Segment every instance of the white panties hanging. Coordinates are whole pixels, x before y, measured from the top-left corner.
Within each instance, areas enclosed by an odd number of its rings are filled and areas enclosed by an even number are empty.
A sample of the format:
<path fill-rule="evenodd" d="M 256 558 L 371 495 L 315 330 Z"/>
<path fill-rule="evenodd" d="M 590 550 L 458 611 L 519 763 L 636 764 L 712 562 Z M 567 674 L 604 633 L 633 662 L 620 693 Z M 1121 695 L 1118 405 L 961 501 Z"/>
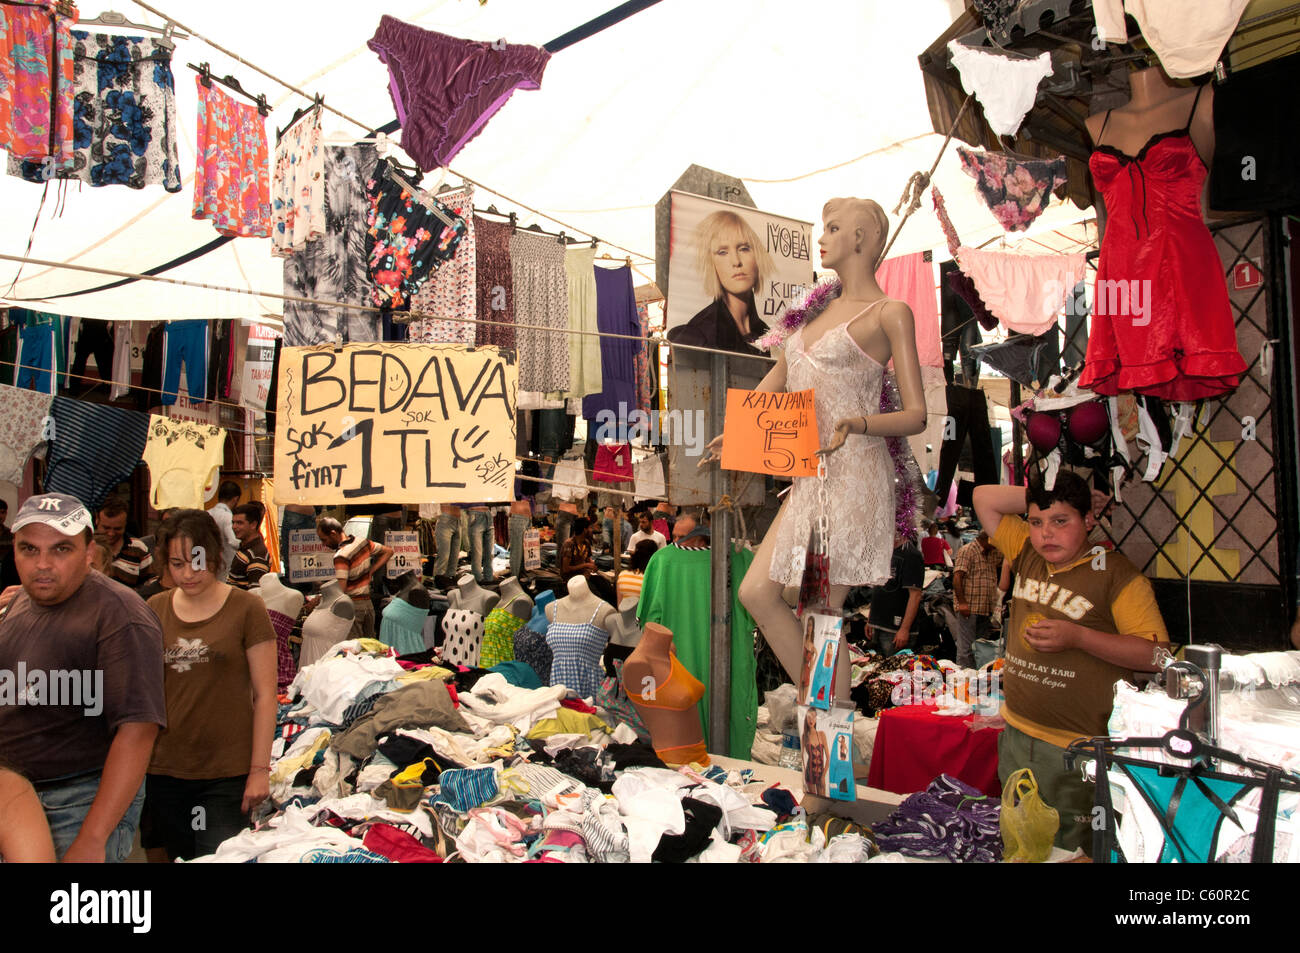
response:
<path fill-rule="evenodd" d="M 1045 52 L 1034 58 L 1015 58 L 963 45 L 955 40 L 948 45 L 953 64 L 958 70 L 964 90 L 979 101 L 989 125 L 998 136 L 1014 136 L 1028 111 L 1034 106 L 1039 82 L 1053 72 L 1050 53 Z"/>
<path fill-rule="evenodd" d="M 1126 12 L 1135 18 L 1147 43 L 1157 55 L 1166 73 L 1175 78 L 1194 77 L 1212 71 L 1227 42 L 1232 35 L 1249 0 L 1093 0 L 1098 38 L 1107 42 L 1126 43 L 1128 39 L 1124 18 Z"/>

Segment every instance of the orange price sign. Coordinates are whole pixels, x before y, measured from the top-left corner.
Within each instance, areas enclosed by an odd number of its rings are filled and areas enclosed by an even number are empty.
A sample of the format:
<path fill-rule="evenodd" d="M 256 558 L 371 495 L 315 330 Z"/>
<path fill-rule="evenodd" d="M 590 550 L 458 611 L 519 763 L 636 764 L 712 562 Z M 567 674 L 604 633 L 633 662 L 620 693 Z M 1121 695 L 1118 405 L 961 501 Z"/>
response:
<path fill-rule="evenodd" d="M 812 390 L 793 392 L 767 392 L 729 388 L 727 398 L 721 466 L 726 469 L 764 473 L 786 477 L 816 476 L 820 444 Z"/>

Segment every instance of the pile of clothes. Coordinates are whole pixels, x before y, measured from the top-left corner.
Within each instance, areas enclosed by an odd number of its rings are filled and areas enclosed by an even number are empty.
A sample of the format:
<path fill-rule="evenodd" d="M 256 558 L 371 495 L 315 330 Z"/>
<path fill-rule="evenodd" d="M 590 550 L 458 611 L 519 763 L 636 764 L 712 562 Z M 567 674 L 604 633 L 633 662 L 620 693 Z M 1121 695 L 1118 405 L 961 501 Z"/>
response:
<path fill-rule="evenodd" d="M 881 851 L 902 853 L 905 857 L 924 858 L 944 858 L 953 862 L 995 863 L 1001 859 L 1000 803 L 977 789 L 945 774 L 932 781 L 925 791 L 911 795 L 884 821 L 872 826 L 875 841 Z"/>
<path fill-rule="evenodd" d="M 302 669 L 282 697 L 272 755 L 272 813 L 196 862 L 669 862 L 862 861 L 877 853 L 866 830 L 811 823 L 788 790 L 753 779 L 753 771 L 694 765 L 670 770 L 624 721 L 562 686 L 546 687 L 528 665 L 515 661 L 484 670 L 446 665 L 430 654 L 396 657 L 390 647 L 372 638 L 339 642 L 314 664 Z"/>

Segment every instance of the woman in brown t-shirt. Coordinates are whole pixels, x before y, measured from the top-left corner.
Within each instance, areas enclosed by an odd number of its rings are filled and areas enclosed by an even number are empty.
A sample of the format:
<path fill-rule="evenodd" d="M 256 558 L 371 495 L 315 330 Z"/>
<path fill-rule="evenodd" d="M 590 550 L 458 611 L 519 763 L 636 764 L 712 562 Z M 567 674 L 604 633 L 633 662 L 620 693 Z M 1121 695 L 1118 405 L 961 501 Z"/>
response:
<path fill-rule="evenodd" d="M 213 518 L 202 510 L 176 510 L 164 521 L 159 534 L 159 548 L 167 553 L 167 568 L 175 587 L 148 600 L 163 628 L 167 727 L 159 735 L 148 773 L 141 837 L 151 862 L 207 855 L 245 826 L 248 814 L 269 796 L 270 754 L 277 706 L 275 633 L 263 603 L 256 595 L 218 581 L 223 555 L 219 530 Z"/>

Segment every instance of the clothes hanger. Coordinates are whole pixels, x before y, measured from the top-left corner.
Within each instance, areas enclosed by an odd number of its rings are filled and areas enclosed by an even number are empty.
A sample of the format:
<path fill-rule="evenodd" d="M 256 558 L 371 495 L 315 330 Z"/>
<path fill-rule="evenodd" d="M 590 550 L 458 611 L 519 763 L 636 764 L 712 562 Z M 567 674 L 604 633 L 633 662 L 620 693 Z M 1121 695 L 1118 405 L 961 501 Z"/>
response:
<path fill-rule="evenodd" d="M 175 50 L 175 39 L 189 39 L 189 35 L 177 32 L 175 23 L 169 19 L 162 28 L 133 22 L 124 15 L 112 10 L 106 10 L 94 19 L 78 19 L 77 28 L 89 26 L 101 26 L 131 29 L 160 35 L 160 39 L 156 41 L 159 46 L 169 50 Z M 72 15 L 63 11 L 63 6 L 71 7 L 71 4 L 58 4 L 59 12 L 66 16 Z"/>
<path fill-rule="evenodd" d="M 323 97 L 319 94 L 315 94 L 312 105 L 296 108 L 293 117 L 286 126 L 281 129 L 277 128 L 277 136 L 276 140 L 278 144 L 286 133 L 302 118 L 312 113 L 313 111 L 318 112 L 323 104 Z"/>
<path fill-rule="evenodd" d="M 212 74 L 209 63 L 205 62 L 198 66 L 191 64 L 185 64 L 200 74 L 202 84 L 209 89 L 214 81 L 254 102 L 257 106 L 259 114 L 263 117 L 270 115 L 270 106 L 265 96 L 261 94 L 255 95 L 245 90 L 239 80 L 229 74 L 223 77 L 217 77 Z"/>

